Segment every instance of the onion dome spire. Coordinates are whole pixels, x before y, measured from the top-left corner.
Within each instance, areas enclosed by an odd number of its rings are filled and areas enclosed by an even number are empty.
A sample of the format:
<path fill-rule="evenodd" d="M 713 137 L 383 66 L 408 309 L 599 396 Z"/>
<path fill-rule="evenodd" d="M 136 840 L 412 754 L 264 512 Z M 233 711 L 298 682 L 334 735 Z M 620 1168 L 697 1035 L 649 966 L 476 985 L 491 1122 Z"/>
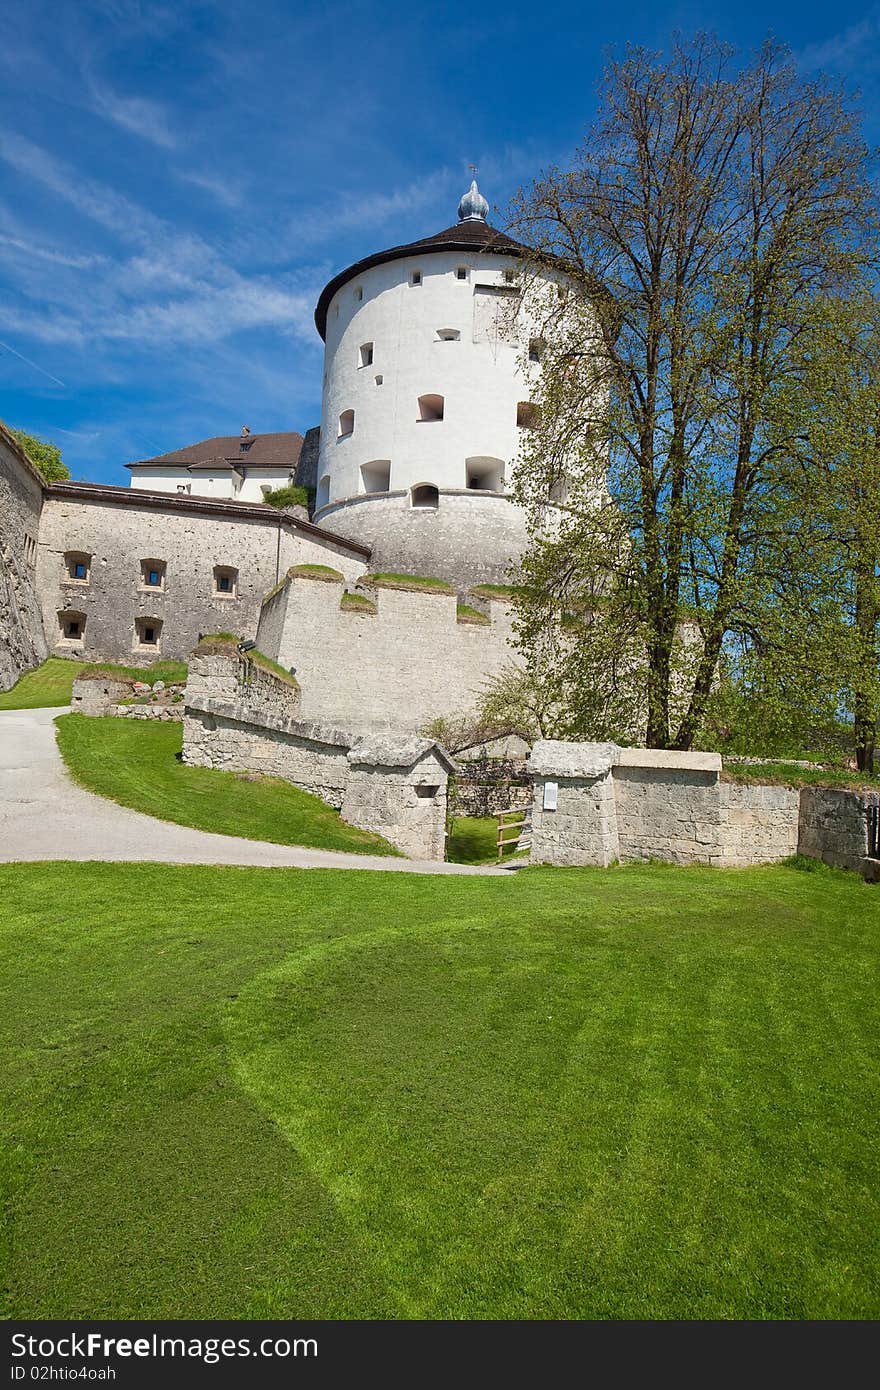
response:
<path fill-rule="evenodd" d="M 459 203 L 458 214 L 459 222 L 475 221 L 486 222 L 489 206 L 487 201 L 479 191 L 476 180 L 473 178 L 469 191 L 463 195 Z"/>

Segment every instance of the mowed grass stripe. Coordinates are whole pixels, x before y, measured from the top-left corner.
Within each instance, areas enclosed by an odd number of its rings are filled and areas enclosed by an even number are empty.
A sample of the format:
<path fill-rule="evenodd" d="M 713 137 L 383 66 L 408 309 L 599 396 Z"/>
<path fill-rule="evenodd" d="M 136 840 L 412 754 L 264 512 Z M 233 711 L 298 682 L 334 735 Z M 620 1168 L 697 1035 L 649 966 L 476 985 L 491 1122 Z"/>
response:
<path fill-rule="evenodd" d="M 880 1314 L 878 1140 L 880 896 L 853 876 L 782 868 L 731 872 L 642 866 L 606 871 L 526 870 L 509 879 L 442 880 L 385 874 L 104 865 L 37 865 L 0 868 L 2 991 L 0 997 L 10 1310 L 16 1317 L 226 1317 L 849 1318 Z"/>

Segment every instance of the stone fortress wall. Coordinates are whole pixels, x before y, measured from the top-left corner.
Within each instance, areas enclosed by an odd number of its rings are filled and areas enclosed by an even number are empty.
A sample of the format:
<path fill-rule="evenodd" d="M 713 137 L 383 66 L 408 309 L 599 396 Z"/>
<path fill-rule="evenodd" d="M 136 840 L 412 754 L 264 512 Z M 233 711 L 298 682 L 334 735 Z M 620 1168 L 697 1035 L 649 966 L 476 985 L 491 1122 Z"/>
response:
<path fill-rule="evenodd" d="M 64 483 L 47 491 L 40 533 L 37 585 L 49 649 L 55 655 L 140 665 L 162 658 L 186 659 L 203 633 L 221 631 L 248 637 L 255 632 L 263 596 L 292 564 L 306 562 L 331 564 L 353 580 L 365 571 L 367 549 L 338 540 L 284 512 L 260 505 L 234 504 L 194 498 L 154 497 L 137 490 Z M 75 577 L 75 560 L 85 567 L 84 578 Z M 151 586 L 146 580 L 152 568 L 160 582 Z M 75 635 L 71 635 L 70 615 L 77 615 Z M 153 641 L 144 641 L 146 627 L 152 628 Z M 229 586 L 221 590 L 221 575 Z"/>
<path fill-rule="evenodd" d="M 439 488 L 435 508 L 412 507 L 410 491 L 398 490 L 371 498 L 368 506 L 358 498 L 342 501 L 323 512 L 323 522 L 338 535 L 365 542 L 371 546 L 371 567 L 378 572 L 387 571 L 438 576 L 452 583 L 462 593 L 475 583 L 509 584 L 514 576 L 515 560 L 526 549 L 527 537 L 525 512 L 502 495 L 478 494 L 466 489 Z"/>
<path fill-rule="evenodd" d="M 5 427 L 0 424 L 0 692 L 12 686 L 22 673 L 38 664 L 47 654 L 37 590 L 37 554 L 44 489 L 42 478 Z"/>
<path fill-rule="evenodd" d="M 183 757 L 187 765 L 251 772 L 280 777 L 317 796 L 336 808 L 349 824 L 378 833 L 405 854 L 418 859 L 444 859 L 447 779 L 455 764 L 437 743 L 398 732 L 370 734 L 302 718 L 301 695 L 296 683 L 257 669 L 234 650 L 211 650 L 210 642 L 190 658 L 184 720 Z"/>
<path fill-rule="evenodd" d="M 469 598 L 469 603 L 482 610 L 483 622 L 459 621 L 456 594 L 410 591 L 362 581 L 348 590 L 366 606 L 351 609 L 343 577 L 323 579 L 290 573 L 262 605 L 256 640 L 258 648 L 288 670 L 292 666 L 302 687 L 302 717 L 338 721 L 356 728 L 393 726 L 403 730 L 418 730 L 437 717 L 454 715 L 475 707 L 485 681 L 513 663 L 516 655 L 509 644 L 512 628 L 511 604 L 504 600 Z"/>
<path fill-rule="evenodd" d="M 791 787 L 732 784 L 721 780 L 721 757 L 718 753 L 684 752 L 545 740 L 534 744 L 528 765 L 534 784 L 532 860 L 536 862 L 563 865 L 598 865 L 654 859 L 680 864 L 708 864 L 720 867 L 738 867 L 779 861 L 797 852 L 799 832 L 799 790 Z"/>

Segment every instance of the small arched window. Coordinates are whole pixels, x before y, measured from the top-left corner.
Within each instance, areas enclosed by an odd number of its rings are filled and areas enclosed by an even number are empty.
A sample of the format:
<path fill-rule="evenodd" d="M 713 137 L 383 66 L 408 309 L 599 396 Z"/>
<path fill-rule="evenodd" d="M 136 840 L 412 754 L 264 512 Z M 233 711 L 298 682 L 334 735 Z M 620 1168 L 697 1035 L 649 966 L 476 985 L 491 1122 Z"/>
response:
<path fill-rule="evenodd" d="M 66 643 L 74 643 L 79 644 L 83 641 L 86 622 L 86 615 L 80 611 L 70 610 L 62 610 L 58 614 L 60 633 L 59 641 Z"/>
<path fill-rule="evenodd" d="M 502 459 L 480 456 L 465 459 L 466 477 L 466 485 L 468 489 L 499 493 L 503 490 L 504 480 L 504 464 Z"/>
<path fill-rule="evenodd" d="M 166 564 L 164 561 L 156 559 L 143 559 L 141 563 L 141 587 L 160 591 L 165 589 Z"/>
<path fill-rule="evenodd" d="M 461 336 L 459 329 L 451 328 L 441 328 L 437 330 L 437 340 L 446 342 L 453 341 L 459 341 Z"/>
<path fill-rule="evenodd" d="M 316 493 L 316 511 L 319 511 L 329 503 L 330 495 L 330 474 L 325 474 L 320 480 Z"/>
<path fill-rule="evenodd" d="M 390 460 L 375 460 L 361 466 L 361 472 L 363 492 L 369 494 L 381 493 L 389 491 L 391 466 Z"/>
<path fill-rule="evenodd" d="M 419 420 L 423 422 L 432 422 L 441 421 L 444 417 L 444 397 L 436 394 L 429 394 L 418 397 L 419 411 Z"/>
<path fill-rule="evenodd" d="M 413 508 L 428 509 L 436 509 L 439 505 L 439 492 L 436 486 L 429 484 L 421 484 L 413 487 L 411 493 L 411 504 Z"/>
<path fill-rule="evenodd" d="M 339 417 L 339 438 L 343 438 L 351 435 L 354 431 L 354 424 L 355 414 L 353 408 L 342 412 Z"/>
<path fill-rule="evenodd" d="M 374 357 L 374 346 L 372 341 L 361 345 L 359 349 L 359 367 L 363 367 L 372 365 Z"/>

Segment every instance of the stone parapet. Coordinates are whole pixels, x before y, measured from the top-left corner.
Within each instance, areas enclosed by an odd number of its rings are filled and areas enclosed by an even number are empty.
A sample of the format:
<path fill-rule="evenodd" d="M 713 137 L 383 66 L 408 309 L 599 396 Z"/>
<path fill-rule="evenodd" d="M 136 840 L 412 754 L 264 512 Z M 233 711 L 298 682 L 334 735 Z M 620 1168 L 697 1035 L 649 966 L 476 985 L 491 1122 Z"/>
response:
<path fill-rule="evenodd" d="M 246 698 L 226 699 L 188 693 L 184 721 L 183 759 L 188 765 L 258 773 L 280 777 L 317 796 L 339 811 L 348 823 L 382 836 L 405 854 L 420 859 L 444 858 L 447 779 L 455 764 L 438 744 L 412 736 L 371 736 L 258 708 Z M 219 674 L 213 669 L 205 678 L 216 679 Z"/>
<path fill-rule="evenodd" d="M 740 785 L 721 782 L 721 759 L 717 753 L 624 748 L 611 744 L 584 744 L 544 741 L 536 744 L 528 765 L 534 782 L 533 839 L 532 859 L 539 863 L 607 865 L 615 861 L 660 860 L 684 865 L 702 863 L 725 868 L 780 861 L 796 852 L 798 840 L 799 791 L 788 787 Z"/>

